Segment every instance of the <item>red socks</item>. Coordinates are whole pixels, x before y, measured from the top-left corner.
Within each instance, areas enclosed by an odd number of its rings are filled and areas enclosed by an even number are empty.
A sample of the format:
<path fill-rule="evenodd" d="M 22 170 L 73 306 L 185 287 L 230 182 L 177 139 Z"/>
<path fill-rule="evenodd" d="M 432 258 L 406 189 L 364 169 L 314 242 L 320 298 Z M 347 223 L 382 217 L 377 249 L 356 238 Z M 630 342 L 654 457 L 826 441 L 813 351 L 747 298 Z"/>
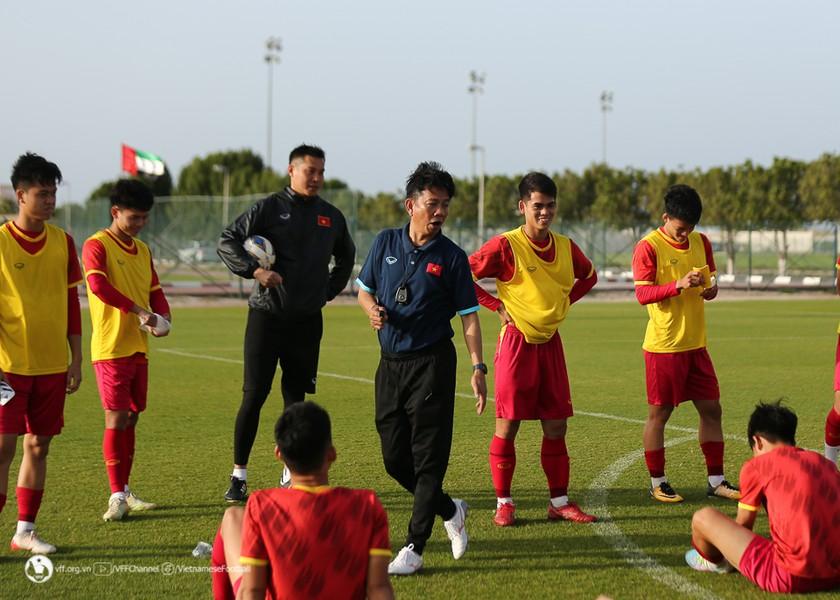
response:
<path fill-rule="evenodd" d="M 221 528 L 218 528 L 213 545 L 210 563 L 211 565 L 211 572 L 212 588 L 214 600 L 234 600 L 235 596 L 230 580 L 226 566 L 223 537 L 222 539 Z"/>
<path fill-rule="evenodd" d="M 645 451 L 645 461 L 651 478 L 660 478 L 665 476 L 665 447 L 659 449 L 650 451 Z"/>
<path fill-rule="evenodd" d="M 825 427 L 825 444 L 832 446 L 840 446 L 840 415 L 832 408 L 827 415 Z"/>
<path fill-rule="evenodd" d="M 111 493 L 123 492 L 126 481 L 123 477 L 123 473 L 125 469 L 125 430 L 111 429 L 105 428 L 103 438 L 103 454 L 110 485 Z"/>
<path fill-rule="evenodd" d="M 34 522 L 40 507 L 44 492 L 43 489 L 38 490 L 21 487 L 16 487 L 16 492 L 18 507 L 18 521 Z"/>
<path fill-rule="evenodd" d="M 491 470 L 491 474 L 497 498 L 507 498 L 511 497 L 511 485 L 516 464 L 515 445 L 513 440 L 507 440 L 494 435 L 489 448 L 489 461 Z"/>
<path fill-rule="evenodd" d="M 130 474 L 132 468 L 135 449 L 135 437 L 136 429 L 133 427 L 127 427 L 124 431 L 124 439 L 125 449 L 122 478 L 124 485 L 128 485 Z"/>
<path fill-rule="evenodd" d="M 722 476 L 724 472 L 723 470 L 724 456 L 724 442 L 706 442 L 700 444 L 705 460 L 707 467 L 707 474 L 710 476 Z"/>
<path fill-rule="evenodd" d="M 541 451 L 541 464 L 547 478 L 550 493 L 550 497 L 554 498 L 567 495 L 569 476 L 569 459 L 565 439 L 551 439 L 543 436 Z"/>

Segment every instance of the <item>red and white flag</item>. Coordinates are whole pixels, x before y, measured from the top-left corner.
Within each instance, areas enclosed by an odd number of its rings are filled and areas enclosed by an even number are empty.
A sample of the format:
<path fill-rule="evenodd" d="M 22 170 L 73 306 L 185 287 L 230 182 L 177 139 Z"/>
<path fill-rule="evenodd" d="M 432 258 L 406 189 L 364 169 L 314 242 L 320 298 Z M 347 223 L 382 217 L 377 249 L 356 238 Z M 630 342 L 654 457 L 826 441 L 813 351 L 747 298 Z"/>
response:
<path fill-rule="evenodd" d="M 155 176 L 163 175 L 165 171 L 165 165 L 162 159 L 155 155 L 150 153 L 137 150 L 122 143 L 122 170 L 134 176 L 140 173 Z"/>

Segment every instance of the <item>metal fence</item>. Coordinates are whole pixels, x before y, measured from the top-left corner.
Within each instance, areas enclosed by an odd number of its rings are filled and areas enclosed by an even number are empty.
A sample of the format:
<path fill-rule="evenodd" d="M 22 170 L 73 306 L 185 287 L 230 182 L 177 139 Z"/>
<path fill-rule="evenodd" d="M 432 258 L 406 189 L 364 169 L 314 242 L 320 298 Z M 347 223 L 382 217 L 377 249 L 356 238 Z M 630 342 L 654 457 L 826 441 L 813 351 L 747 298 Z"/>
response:
<path fill-rule="evenodd" d="M 227 216 L 230 221 L 263 196 L 230 197 L 200 196 L 158 198 L 147 225 L 140 237 L 151 246 L 163 282 L 178 287 L 199 286 L 226 293 L 238 291 L 240 286 L 219 261 L 214 248 Z M 725 252 L 727 234 L 713 227 L 701 228 L 712 240 L 721 284 L 745 288 L 804 287 L 824 288 L 834 285 L 835 263 L 838 251 L 837 224 L 818 223 L 786 233 L 761 230 L 735 232 L 729 236 L 734 257 Z M 598 223 L 573 223 L 557 221 L 553 229 L 571 237 L 592 260 L 599 272 L 602 282 L 631 284 L 632 280 L 631 265 L 633 248 L 638 239 L 650 230 L 615 230 Z M 53 221 L 70 231 L 79 247 L 87 237 L 110 223 L 108 199 L 90 201 L 84 205 L 61 206 Z M 360 194 L 347 190 L 323 194 L 344 213 L 357 247 L 357 264 L 363 261 L 379 228 L 362 227 L 357 217 Z M 491 224 L 480 237 L 474 224 L 450 217 L 444 232 L 468 253 L 473 252 L 485 239 L 519 225 L 519 221 Z"/>

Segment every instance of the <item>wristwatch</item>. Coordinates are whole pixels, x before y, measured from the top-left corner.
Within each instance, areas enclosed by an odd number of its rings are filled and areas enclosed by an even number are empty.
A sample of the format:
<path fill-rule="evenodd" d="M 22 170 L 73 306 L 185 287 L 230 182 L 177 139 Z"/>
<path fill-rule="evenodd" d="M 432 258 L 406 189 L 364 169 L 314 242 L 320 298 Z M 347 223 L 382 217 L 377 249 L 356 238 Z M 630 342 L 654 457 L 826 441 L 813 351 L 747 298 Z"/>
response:
<path fill-rule="evenodd" d="M 487 375 L 488 371 L 487 365 L 484 363 L 473 364 L 473 370 L 480 370 L 483 374 Z"/>

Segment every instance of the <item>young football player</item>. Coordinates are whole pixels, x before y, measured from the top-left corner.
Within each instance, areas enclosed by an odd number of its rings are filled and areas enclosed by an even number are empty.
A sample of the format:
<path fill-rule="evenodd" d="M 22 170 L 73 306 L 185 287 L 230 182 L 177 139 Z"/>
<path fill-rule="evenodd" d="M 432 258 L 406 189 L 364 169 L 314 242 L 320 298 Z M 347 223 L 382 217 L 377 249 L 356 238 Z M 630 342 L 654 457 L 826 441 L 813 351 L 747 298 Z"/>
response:
<path fill-rule="evenodd" d="M 373 491 L 330 487 L 328 473 L 337 455 L 332 443 L 330 419 L 325 410 L 313 402 L 291 404 L 275 425 L 276 456 L 291 471 L 291 487 L 252 491 L 245 508 L 233 506 L 226 511 L 214 543 L 211 561 L 213 568 L 213 591 L 215 599 L 254 598 L 363 599 L 391 600 L 394 594 L 387 573 L 390 551 L 386 513 Z"/>
<path fill-rule="evenodd" d="M 10 467 L 15 454 L 18 436 L 23 436 L 23 453 L 17 483 L 18 524 L 10 549 L 43 554 L 55 552 L 57 547 L 42 540 L 35 532 L 35 519 L 40 507 L 45 487 L 47 458 L 52 438 L 62 432 L 65 395 L 74 393 L 81 383 L 81 320 L 77 286 L 82 280 L 74 242 L 62 229 L 47 223 L 55 211 L 57 186 L 63 178 L 57 165 L 36 154 L 28 153 L 19 157 L 13 168 L 11 179 L 18 206 L 17 216 L 0 227 L 0 376 L 14 391 L 14 395 L 0 406 L 0 511 L 6 502 Z"/>
<path fill-rule="evenodd" d="M 648 413 L 643 436 L 646 463 L 650 474 L 650 494 L 653 499 L 667 503 L 682 502 L 683 498 L 671 486 L 665 474 L 665 452 L 664 429 L 674 409 L 686 400 L 693 403 L 700 417 L 699 442 L 706 461 L 708 479 L 707 496 L 738 500 L 739 490 L 724 478 L 724 441 L 721 422 L 722 415 L 718 382 L 711 359 L 706 349 L 705 303 L 717 297 L 716 270 L 711 244 L 706 236 L 694 231 L 703 210 L 699 194 L 688 185 L 674 185 L 665 192 L 663 225 L 645 236 L 636 246 L 633 257 L 633 268 L 636 298 L 648 309 L 649 320 L 643 345 L 646 373 Z"/>
<path fill-rule="evenodd" d="M 840 588 L 840 476 L 834 464 L 819 454 L 795 446 L 797 418 L 793 412 L 777 403 L 759 404 L 751 415 L 748 427 L 748 440 L 754 457 L 743 465 L 740 475 L 741 495 L 735 520 L 709 506 L 696 512 L 692 520 L 692 549 L 686 553 L 686 561 L 692 568 L 702 571 L 725 572 L 732 565 L 763 590 L 770 592 L 803 593 Z M 762 507 L 766 510 L 771 535 L 769 539 L 752 532 L 758 512 Z"/>
<path fill-rule="evenodd" d="M 568 419 L 573 411 L 563 348 L 558 328 L 567 315 L 571 305 L 591 290 L 598 279 L 593 265 L 573 241 L 550 230 L 556 211 L 556 185 L 546 174 L 533 172 L 526 175 L 519 184 L 519 211 L 524 217 L 524 225 L 490 240 L 469 258 L 474 279 L 495 278 L 499 298 L 495 298 L 476 283 L 477 296 L 482 305 L 498 313 L 502 324 L 495 357 L 496 428 L 489 450 L 490 470 L 497 498 L 494 523 L 499 526 L 509 526 L 515 523 L 515 506 L 512 499 L 511 486 L 516 462 L 515 439 L 522 420 L 540 420 L 543 436 L 540 454 L 549 489 L 548 519 L 586 523 L 595 521 L 597 517 L 585 513 L 568 498 L 569 460 L 565 439 Z"/>
<path fill-rule="evenodd" d="M 135 433 L 140 413 L 146 409 L 148 378 L 148 352 L 147 331 L 158 337 L 168 335 L 171 318 L 169 306 L 157 276 L 149 247 L 136 237 L 147 223 L 154 200 L 151 190 L 140 180 L 119 180 L 110 195 L 112 224 L 88 238 L 83 247 L 83 259 L 92 324 L 91 355 L 105 417 L 105 428 L 103 438 L 103 454 L 111 491 L 107 509 L 103 516 L 106 521 L 121 520 L 128 510 L 137 511 L 154 509 L 156 505 L 139 499 L 129 488 L 129 479 L 135 453 Z"/>

